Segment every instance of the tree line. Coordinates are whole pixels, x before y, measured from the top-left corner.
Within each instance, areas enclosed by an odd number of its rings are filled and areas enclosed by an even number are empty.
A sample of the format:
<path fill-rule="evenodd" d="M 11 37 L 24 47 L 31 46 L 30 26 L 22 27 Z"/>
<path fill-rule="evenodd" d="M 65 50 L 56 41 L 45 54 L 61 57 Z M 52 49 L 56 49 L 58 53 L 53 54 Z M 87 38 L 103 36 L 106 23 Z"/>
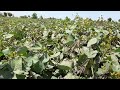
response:
<path fill-rule="evenodd" d="M 14 14 L 10 12 L 2 12 L 4 13 L 0 13 L 0 17 L 14 17 Z M 27 18 L 38 19 L 37 13 L 33 13 L 32 16 L 28 15 L 29 16 L 25 15 L 19 17 L 21 18 Z M 41 16 L 38 18 L 43 19 L 43 17 Z"/>
<path fill-rule="evenodd" d="M 0 13 L 0 17 L 14 17 L 14 15 L 12 13 L 8 12 L 2 12 L 4 13 Z"/>
<path fill-rule="evenodd" d="M 14 14 L 10 12 L 5 12 L 1 13 L 0 11 L 0 17 L 14 17 Z M 37 13 L 33 13 L 32 16 L 28 15 L 29 16 L 25 15 L 19 17 L 21 18 L 27 18 L 38 19 Z M 110 22 L 114 21 L 111 19 L 113 18 L 111 18 L 106 19 Z M 41 17 L 40 15 L 39 19 L 43 19 L 42 15 Z M 51 18 L 51 17 L 48 19 L 54 19 L 56 18 Z M 120 22 L 120 19 L 117 21 Z M 65 18 L 68 19 L 68 17 Z"/>

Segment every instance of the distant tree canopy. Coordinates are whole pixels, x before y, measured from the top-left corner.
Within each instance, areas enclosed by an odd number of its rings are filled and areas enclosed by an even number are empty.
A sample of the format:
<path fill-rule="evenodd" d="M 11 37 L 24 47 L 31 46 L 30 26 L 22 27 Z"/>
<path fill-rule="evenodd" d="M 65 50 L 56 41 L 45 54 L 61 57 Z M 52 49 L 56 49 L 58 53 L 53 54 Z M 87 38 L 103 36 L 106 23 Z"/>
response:
<path fill-rule="evenodd" d="M 70 18 L 68 17 L 66 17 L 65 20 L 70 21 Z"/>
<path fill-rule="evenodd" d="M 5 12 L 4 11 L 4 16 L 7 17 L 7 13 Z"/>
<path fill-rule="evenodd" d="M 120 19 L 117 21 L 120 22 Z"/>
<path fill-rule="evenodd" d="M 28 18 L 25 14 L 24 16 L 20 16 L 20 18 Z"/>
<path fill-rule="evenodd" d="M 33 19 L 37 19 L 38 17 L 36 13 L 33 13 L 32 16 Z"/>
<path fill-rule="evenodd" d="M 30 15 L 28 15 L 28 18 L 30 18 Z"/>
<path fill-rule="evenodd" d="M 40 19 L 43 19 L 42 15 L 41 17 L 40 15 Z"/>
<path fill-rule="evenodd" d="M 111 22 L 112 20 L 112 18 L 108 18 L 108 21 Z"/>
<path fill-rule="evenodd" d="M 5 16 L 1 13 L 0 12 L 0 17 L 4 17 Z"/>
<path fill-rule="evenodd" d="M 7 13 L 9 17 L 12 17 L 14 15 L 11 13 Z"/>
<path fill-rule="evenodd" d="M 0 13 L 0 16 L 5 17 L 13 17 L 14 15 L 12 13 L 8 12 L 2 12 L 4 13 Z"/>

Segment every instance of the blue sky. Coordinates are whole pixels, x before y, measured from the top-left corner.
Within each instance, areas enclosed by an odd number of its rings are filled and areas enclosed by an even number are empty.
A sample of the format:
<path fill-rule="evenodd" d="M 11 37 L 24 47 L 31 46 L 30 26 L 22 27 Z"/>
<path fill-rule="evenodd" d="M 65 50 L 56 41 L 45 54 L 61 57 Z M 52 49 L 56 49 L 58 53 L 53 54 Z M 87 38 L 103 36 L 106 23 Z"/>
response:
<path fill-rule="evenodd" d="M 34 13 L 37 13 L 38 16 L 42 16 L 41 15 L 46 18 L 49 17 L 61 18 L 65 18 L 67 16 L 72 19 L 76 16 L 74 15 L 78 15 L 77 14 L 82 17 L 84 18 L 88 18 L 86 17 L 94 19 L 98 19 L 99 16 L 100 18 L 101 14 L 104 18 L 105 19 L 109 18 L 110 16 L 113 20 L 117 20 L 120 19 L 120 11 L 0 11 L 1 12 L 10 12 L 14 14 L 16 16 L 30 15 L 31 17 L 32 13 L 36 12 Z"/>

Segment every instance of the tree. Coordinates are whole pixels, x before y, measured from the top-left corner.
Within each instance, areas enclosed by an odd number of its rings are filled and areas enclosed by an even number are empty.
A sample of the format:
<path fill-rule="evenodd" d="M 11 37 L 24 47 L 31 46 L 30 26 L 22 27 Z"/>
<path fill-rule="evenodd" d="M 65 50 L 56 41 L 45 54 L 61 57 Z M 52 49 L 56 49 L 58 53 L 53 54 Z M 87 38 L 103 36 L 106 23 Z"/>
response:
<path fill-rule="evenodd" d="M 38 18 L 36 13 L 33 13 L 32 16 L 33 19 L 37 19 Z"/>
<path fill-rule="evenodd" d="M 66 19 L 68 21 L 70 21 L 70 18 L 66 16 L 65 20 Z"/>
<path fill-rule="evenodd" d="M 12 13 L 8 13 L 8 16 L 11 17 L 14 15 Z"/>
<path fill-rule="evenodd" d="M 43 19 L 42 15 L 41 17 L 40 15 L 40 19 Z"/>
<path fill-rule="evenodd" d="M 112 20 L 112 18 L 108 18 L 108 21 L 111 22 Z"/>
<path fill-rule="evenodd" d="M 20 18 L 28 18 L 25 14 L 24 16 L 20 16 Z"/>
<path fill-rule="evenodd" d="M 0 15 L 0 17 L 3 17 L 4 16 L 1 12 Z"/>
<path fill-rule="evenodd" d="M 7 17 L 7 13 L 5 12 L 4 11 L 4 16 Z"/>
<path fill-rule="evenodd" d="M 30 15 L 28 15 L 28 18 L 30 18 Z"/>
<path fill-rule="evenodd" d="M 120 22 L 120 19 L 117 21 Z"/>

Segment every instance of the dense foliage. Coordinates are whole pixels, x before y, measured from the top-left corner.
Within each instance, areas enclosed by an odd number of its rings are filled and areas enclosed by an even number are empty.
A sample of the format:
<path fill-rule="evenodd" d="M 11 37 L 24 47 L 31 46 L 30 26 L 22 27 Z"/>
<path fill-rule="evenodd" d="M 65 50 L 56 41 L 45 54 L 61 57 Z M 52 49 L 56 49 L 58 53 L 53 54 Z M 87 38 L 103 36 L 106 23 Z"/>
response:
<path fill-rule="evenodd" d="M 2 17 L 0 19 L 0 78 L 3 79 L 119 79 L 120 77 L 120 66 L 119 62 L 120 58 L 120 22 L 116 22 L 111 20 L 107 20 L 99 19 L 95 21 L 87 18 L 85 19 L 81 18 L 77 15 L 74 20 L 70 20 L 67 16 L 66 19 L 40 19 L 18 18 L 12 18 Z"/>

